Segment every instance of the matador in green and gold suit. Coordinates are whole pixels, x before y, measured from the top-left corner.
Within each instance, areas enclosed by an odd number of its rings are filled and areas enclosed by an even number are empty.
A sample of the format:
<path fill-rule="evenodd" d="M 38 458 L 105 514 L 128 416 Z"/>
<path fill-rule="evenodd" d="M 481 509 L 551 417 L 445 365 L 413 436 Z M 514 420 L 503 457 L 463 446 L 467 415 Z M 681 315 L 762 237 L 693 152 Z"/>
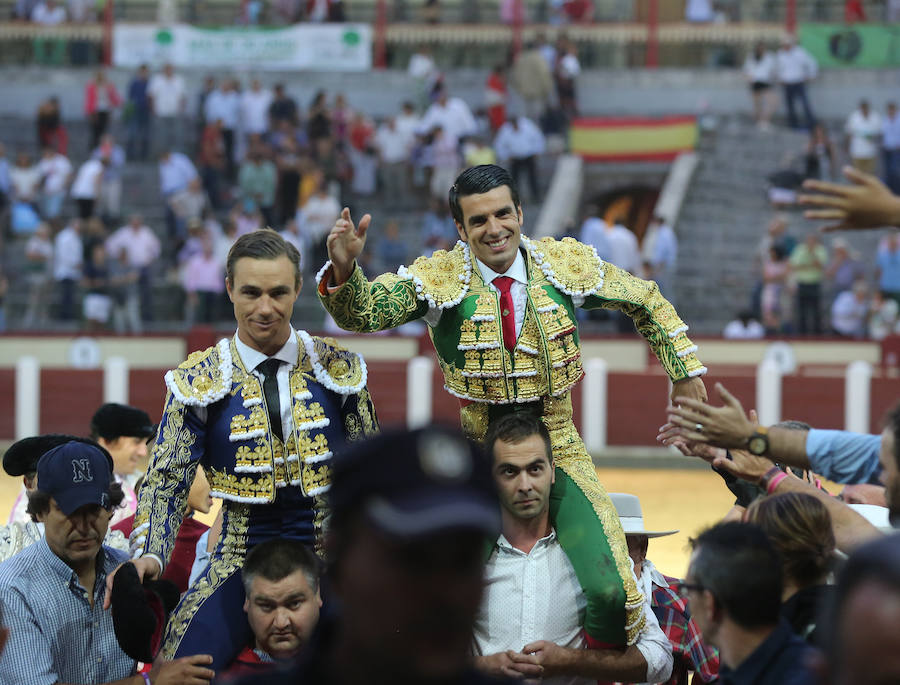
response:
<path fill-rule="evenodd" d="M 499 294 L 483 277 L 485 266 L 473 259 L 468 244 L 461 241 L 452 249 L 417 259 L 411 266 L 368 282 L 358 265 L 344 284 L 328 288 L 331 268 L 327 263 L 318 276 L 320 300 L 342 328 L 362 333 L 392 328 L 416 319 L 425 319 L 444 375 L 446 390 L 460 399 L 462 427 L 471 438 L 482 442 L 489 423 L 497 414 L 522 406 L 535 408 L 549 430 L 557 476 L 551 500 L 551 520 L 589 600 L 584 626 L 590 645 L 632 645 L 643 626 L 642 600 L 631 571 L 624 536 L 614 508 L 598 480 L 592 461 L 572 421 L 571 389 L 583 376 L 575 309 L 615 309 L 630 316 L 674 382 L 706 372 L 695 354 L 697 349 L 685 335 L 687 328 L 653 282 L 642 280 L 599 258 L 593 248 L 570 238 L 531 240 L 522 235 L 519 250 L 527 280 L 524 290 L 524 317 L 512 352 L 504 345 Z"/>

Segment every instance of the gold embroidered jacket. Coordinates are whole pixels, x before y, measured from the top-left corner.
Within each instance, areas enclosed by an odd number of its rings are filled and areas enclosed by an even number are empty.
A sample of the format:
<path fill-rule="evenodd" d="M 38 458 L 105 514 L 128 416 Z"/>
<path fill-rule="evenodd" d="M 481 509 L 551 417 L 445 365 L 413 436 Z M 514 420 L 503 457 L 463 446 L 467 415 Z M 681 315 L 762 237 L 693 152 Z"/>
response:
<path fill-rule="evenodd" d="M 260 381 L 244 367 L 232 338 L 222 340 L 215 346 L 192 354 L 177 368 L 166 373 L 167 398 L 149 468 L 140 494 L 131 547 L 137 555 L 148 553 L 167 561 L 186 507 L 187 495 L 198 464 L 203 464 L 214 496 L 229 502 L 263 505 L 274 500 L 278 488 L 294 486 L 314 502 L 317 530 L 326 516 L 324 493 L 329 489 L 331 452 L 346 440 L 354 441 L 376 433 L 378 423 L 366 385 L 367 373 L 363 358 L 338 346 L 334 339 L 314 337 L 298 330 L 300 357 L 289 378 L 294 430 L 281 441 L 272 434 Z"/>
<path fill-rule="evenodd" d="M 411 266 L 368 282 L 358 266 L 345 284 L 330 294 L 320 284 L 319 297 L 340 327 L 359 332 L 385 330 L 422 317 L 435 308 L 441 310 L 439 321 L 429 329 L 449 392 L 465 400 L 503 404 L 564 396 L 583 375 L 575 313 L 575 307 L 617 309 L 631 317 L 673 381 L 703 374 L 705 369 L 695 355 L 697 349 L 686 336 L 687 327 L 653 282 L 642 280 L 599 258 L 593 248 L 570 238 L 532 241 L 522 235 L 528 277 L 526 313 L 514 352 L 510 353 L 503 345 L 499 297 L 472 264 L 468 245 L 459 241 L 454 249 L 419 258 Z"/>

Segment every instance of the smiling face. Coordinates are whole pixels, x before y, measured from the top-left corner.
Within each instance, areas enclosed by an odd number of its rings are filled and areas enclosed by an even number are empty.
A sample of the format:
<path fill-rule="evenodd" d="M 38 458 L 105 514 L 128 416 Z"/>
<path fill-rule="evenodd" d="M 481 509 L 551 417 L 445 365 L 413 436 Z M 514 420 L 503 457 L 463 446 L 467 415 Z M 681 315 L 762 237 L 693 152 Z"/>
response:
<path fill-rule="evenodd" d="M 295 267 L 285 254 L 273 259 L 240 258 L 234 264 L 232 281 L 226 280 L 227 292 L 234 306 L 234 312 L 238 327 L 238 334 L 242 342 L 270 357 L 284 345 L 292 331 L 290 320 L 294 303 L 299 295 L 300 287 L 295 281 Z"/>
<path fill-rule="evenodd" d="M 498 273 L 505 273 L 515 260 L 521 237 L 520 231 L 523 220 L 521 208 L 514 203 L 508 186 L 503 185 L 484 193 L 463 196 L 458 199 L 463 218 L 463 224 L 456 223 L 460 239 L 468 244 L 474 257 Z"/>
<path fill-rule="evenodd" d="M 112 440 L 107 440 L 102 437 L 98 438 L 98 443 L 109 452 L 113 460 L 114 472 L 121 476 L 126 476 L 137 470 L 142 460 L 146 458 L 148 454 L 147 438 L 134 436 L 120 436 Z"/>
<path fill-rule="evenodd" d="M 498 488 L 504 518 L 509 517 L 516 520 L 529 520 L 547 515 L 551 488 L 555 480 L 554 469 L 549 457 L 544 439 L 538 434 L 533 434 L 517 442 L 508 442 L 498 439 L 493 445 L 494 465 L 494 479 Z"/>

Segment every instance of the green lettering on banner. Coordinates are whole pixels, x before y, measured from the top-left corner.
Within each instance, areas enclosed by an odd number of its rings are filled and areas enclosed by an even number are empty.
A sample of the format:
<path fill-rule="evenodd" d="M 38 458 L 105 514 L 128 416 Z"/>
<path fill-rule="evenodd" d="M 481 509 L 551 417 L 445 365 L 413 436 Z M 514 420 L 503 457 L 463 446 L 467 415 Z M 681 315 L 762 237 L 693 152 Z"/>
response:
<path fill-rule="evenodd" d="M 800 43 L 819 63 L 822 68 L 888 68 L 900 66 L 900 24 L 801 24 L 798 33 Z"/>

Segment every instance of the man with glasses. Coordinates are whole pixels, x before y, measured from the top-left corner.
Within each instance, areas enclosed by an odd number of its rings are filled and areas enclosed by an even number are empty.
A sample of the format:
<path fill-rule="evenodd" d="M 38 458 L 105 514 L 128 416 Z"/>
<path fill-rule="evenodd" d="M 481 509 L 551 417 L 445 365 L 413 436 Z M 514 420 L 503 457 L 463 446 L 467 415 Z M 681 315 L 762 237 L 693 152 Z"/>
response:
<path fill-rule="evenodd" d="M 692 617 L 700 629 L 704 641 L 719 648 L 721 682 L 731 685 L 762 683 L 769 685 L 804 685 L 814 681 L 805 664 L 811 650 L 802 639 L 793 634 L 788 623 L 780 617 L 782 590 L 782 565 L 775 550 L 762 530 L 753 524 L 730 522 L 717 525 L 691 540 L 692 554 L 686 579 L 678 587 L 680 594 L 687 596 Z"/>

